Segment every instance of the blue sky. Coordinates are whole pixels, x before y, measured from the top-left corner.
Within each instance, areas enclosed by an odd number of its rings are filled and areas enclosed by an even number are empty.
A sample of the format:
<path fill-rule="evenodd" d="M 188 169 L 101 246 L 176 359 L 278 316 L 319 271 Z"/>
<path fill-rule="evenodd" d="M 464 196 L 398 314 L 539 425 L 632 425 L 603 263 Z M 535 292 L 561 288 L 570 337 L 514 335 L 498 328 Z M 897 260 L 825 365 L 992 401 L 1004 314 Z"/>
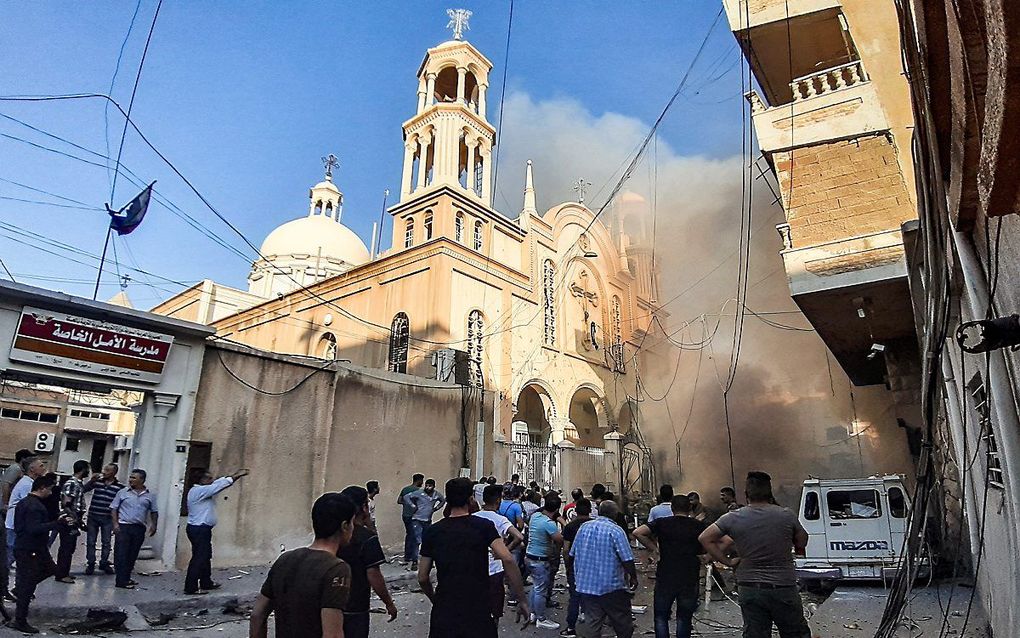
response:
<path fill-rule="evenodd" d="M 426 49 L 447 39 L 445 8 L 460 5 L 474 12 L 467 38 L 494 62 L 488 117 L 494 124 L 498 118 L 509 2 L 320 2 L 170 2 L 162 5 L 132 115 L 146 136 L 256 245 L 276 226 L 307 212 L 307 188 L 321 177 L 320 156 L 334 151 L 343 162 L 337 180 L 346 198 L 344 221 L 368 242 L 372 222 L 378 219 L 383 189 L 396 190 L 402 155 L 400 124 L 414 112 L 417 83 L 414 75 Z M 716 2 L 560 3 L 516 1 L 507 75 L 507 103 L 517 110 L 505 113 L 496 208 L 516 216 L 524 157 L 535 157 L 540 196 L 567 197 L 572 167 L 598 184 L 621 162 L 664 105 L 720 8 Z M 0 4 L 0 92 L 6 95 L 107 92 L 136 3 L 126 2 Z M 659 146 L 672 157 L 721 161 L 740 153 L 741 111 L 737 48 L 723 18 L 710 38 L 690 88 L 660 129 Z M 29 248 L 29 242 L 65 255 L 66 251 L 24 237 L 22 229 L 97 255 L 101 249 L 107 221 L 103 212 L 0 200 L 0 256 L 21 281 L 90 296 L 96 269 Z M 189 282 L 208 277 L 243 288 L 248 264 L 156 205 L 141 228 L 117 244 L 119 260 L 176 281 Z M 69 203 L 10 183 L 15 182 L 98 207 L 109 199 L 110 175 L 105 170 L 0 136 L 0 197 Z M 0 113 L 106 154 L 103 103 L 96 102 L 0 103 Z M 231 244 L 252 254 L 129 130 L 123 163 L 145 181 L 158 180 L 156 189 Z M 114 98 L 126 106 L 156 2 L 142 0 L 113 89 Z M 80 155 L 88 155 L 3 117 L 0 133 Z M 180 287 L 152 278 L 153 288 L 138 282 L 127 291 L 137 305 L 147 307 Z M 124 120 L 110 108 L 108 134 L 111 153 L 115 154 Z M 114 204 L 125 204 L 139 189 L 120 178 Z M 550 121 L 563 121 L 571 132 L 555 139 L 546 131 Z M 111 273 L 99 295 L 105 299 L 119 290 Z M 593 137 L 619 144 L 586 147 Z"/>

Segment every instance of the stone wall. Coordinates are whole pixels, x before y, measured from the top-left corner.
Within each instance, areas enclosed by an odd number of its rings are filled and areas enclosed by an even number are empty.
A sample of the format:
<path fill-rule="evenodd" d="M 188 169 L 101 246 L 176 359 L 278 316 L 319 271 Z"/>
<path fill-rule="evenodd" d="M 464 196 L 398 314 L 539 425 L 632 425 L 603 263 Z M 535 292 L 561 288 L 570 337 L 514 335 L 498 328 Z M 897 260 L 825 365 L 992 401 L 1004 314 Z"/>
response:
<path fill-rule="evenodd" d="M 897 152 L 891 140 L 884 135 L 870 135 L 774 153 L 774 159 L 788 221 L 790 225 L 793 247 L 797 248 L 842 240 L 851 237 L 899 228 L 902 222 L 916 217 L 897 159 Z"/>
<path fill-rule="evenodd" d="M 403 526 L 395 499 L 414 471 L 434 477 L 439 485 L 458 474 L 466 452 L 472 473 L 481 474 L 474 462 L 480 393 L 449 384 L 338 363 L 280 355 L 223 344 L 208 348 L 194 416 L 193 441 L 211 443 L 211 466 L 214 473 L 249 467 L 251 475 L 224 493 L 218 506 L 219 522 L 213 533 L 216 565 L 250 565 L 268 562 L 282 550 L 300 546 L 310 541 L 310 506 L 321 493 L 378 479 L 382 490 L 376 501 L 378 528 L 384 546 L 402 546 Z M 177 559 L 180 566 L 188 561 L 188 542 L 182 541 Z M 484 413 L 491 416 L 491 397 L 486 395 Z M 485 443 L 486 456 L 492 451 L 491 434 Z M 264 390 L 259 393 L 245 383 Z M 491 421 L 484 430 L 491 433 Z"/>

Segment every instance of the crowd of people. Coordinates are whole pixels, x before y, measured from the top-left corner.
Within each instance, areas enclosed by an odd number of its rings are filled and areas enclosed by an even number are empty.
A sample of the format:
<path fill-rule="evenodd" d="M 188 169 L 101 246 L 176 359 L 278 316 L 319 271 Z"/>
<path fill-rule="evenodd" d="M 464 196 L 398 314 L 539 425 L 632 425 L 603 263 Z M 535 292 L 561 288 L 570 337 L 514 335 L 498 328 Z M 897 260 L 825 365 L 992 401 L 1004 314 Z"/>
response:
<path fill-rule="evenodd" d="M 421 589 L 431 604 L 430 638 L 495 637 L 506 608 L 513 608 L 517 623 L 570 636 L 600 637 L 607 626 L 620 638 L 629 638 L 635 633 L 631 602 L 640 582 L 630 539 L 646 547 L 655 566 L 653 614 L 656 638 L 667 638 L 673 617 L 677 637 L 690 637 L 704 568 L 711 579 L 718 565 L 734 570 L 746 638 L 771 637 L 773 624 L 783 638 L 809 638 L 810 632 L 798 592 L 793 554 L 803 552 L 808 539 L 795 514 L 775 503 L 768 473 L 748 472 L 745 489 L 747 505 L 739 504 L 733 487 L 723 487 L 719 496 L 726 511 L 715 520 L 695 493 L 674 494 L 671 486 L 663 485 L 645 523 L 630 529 L 618 503 L 604 485 L 594 484 L 588 494 L 574 488 L 567 504 L 560 493 L 522 485 L 516 475 L 504 484 L 493 477 L 450 479 L 439 492 L 435 481 L 417 473 L 397 497 L 405 525 L 403 565 L 416 572 Z M 266 637 L 269 613 L 275 613 L 277 635 L 368 637 L 370 589 L 380 596 L 392 621 L 398 614 L 378 568 L 385 561 L 370 513 L 378 484 L 372 481 L 367 488 L 355 486 L 319 497 L 312 509 L 313 544 L 281 555 L 273 565 L 259 595 L 251 621 L 251 637 Z M 562 564 L 565 569 L 568 598 L 564 627 L 547 615 L 549 609 L 561 607 L 553 584 Z"/>
<path fill-rule="evenodd" d="M 733 570 L 746 638 L 771 637 L 773 623 L 784 638 L 810 637 L 799 596 L 792 553 L 803 553 L 808 537 L 794 513 L 775 504 L 769 474 L 749 472 L 745 484 L 746 505 L 739 504 L 733 487 L 722 487 L 719 496 L 726 511 L 715 520 L 696 492 L 678 494 L 664 484 L 645 522 L 632 530 L 614 495 L 601 484 L 572 491 L 567 503 L 560 492 L 522 484 L 517 474 L 503 484 L 493 477 L 450 479 L 440 492 L 435 480 L 416 473 L 398 495 L 405 530 L 402 565 L 415 572 L 423 593 L 431 602 L 430 637 L 495 636 L 505 609 L 513 609 L 517 623 L 566 636 L 600 636 L 607 625 L 620 638 L 633 636 L 632 600 L 639 583 L 631 539 L 646 547 L 655 566 L 653 613 L 656 638 L 667 638 L 673 618 L 677 637 L 691 636 L 704 568 L 708 578 L 719 578 L 720 565 Z M 39 583 L 50 577 L 69 586 L 77 582 L 69 572 L 80 534 L 86 532 L 85 575 L 113 574 L 115 587 L 129 589 L 137 585 L 131 576 L 145 538 L 156 534 L 159 518 L 156 495 L 146 487 L 144 469 L 132 469 L 126 486 L 118 481 L 119 468 L 112 463 L 93 475 L 88 461 L 76 461 L 72 475 L 60 486 L 44 460 L 23 449 L 0 479 L 6 536 L 0 544 L 0 595 L 17 604 L 11 627 L 26 633 L 38 633 L 28 621 L 29 604 Z M 250 636 L 266 637 L 268 616 L 274 614 L 279 636 L 367 637 L 370 633 L 370 599 L 374 591 L 392 622 L 399 615 L 380 568 L 386 560 L 375 524 L 375 497 L 381 492 L 377 480 L 318 497 L 310 513 L 314 540 L 309 546 L 281 554 L 272 565 L 252 611 Z M 200 596 L 220 586 L 211 580 L 212 530 L 217 522 L 215 497 L 248 473 L 243 469 L 218 478 L 206 470 L 187 491 L 187 535 L 193 551 L 184 580 L 184 594 Z M 567 600 L 564 627 L 547 613 L 562 606 L 554 586 L 561 566 L 565 568 Z M 15 568 L 15 588 L 8 589 L 11 567 Z M 50 547 L 59 539 L 56 561 Z"/>
<path fill-rule="evenodd" d="M 0 476 L 0 507 L 5 521 L 5 536 L 0 543 L 0 594 L 3 600 L 15 603 L 14 619 L 7 618 L 7 610 L 0 606 L 11 627 L 25 633 L 39 633 L 28 621 L 29 606 L 39 584 L 52 576 L 58 583 L 73 585 L 78 581 L 71 574 L 72 561 L 81 535 L 85 533 L 85 576 L 96 576 L 98 552 L 98 571 L 106 575 L 113 575 L 115 588 L 132 589 L 138 584 L 131 577 L 146 538 L 156 535 L 159 517 L 156 495 L 146 487 L 146 472 L 138 467 L 130 471 L 127 486 L 118 481 L 120 467 L 115 463 L 106 464 L 100 472 L 93 473 L 89 461 L 79 460 L 73 464 L 72 475 L 61 483 L 56 474 L 47 471 L 47 460 L 24 448 L 16 453 L 15 460 Z M 187 534 L 192 546 L 192 555 L 184 585 L 185 595 L 201 595 L 220 586 L 211 580 L 211 531 L 216 522 L 214 496 L 248 473 L 241 471 L 217 479 L 207 473 L 202 475 L 187 494 L 188 514 Z M 59 538 L 56 560 L 50 551 Z M 11 569 L 15 573 L 13 590 L 10 586 Z"/>

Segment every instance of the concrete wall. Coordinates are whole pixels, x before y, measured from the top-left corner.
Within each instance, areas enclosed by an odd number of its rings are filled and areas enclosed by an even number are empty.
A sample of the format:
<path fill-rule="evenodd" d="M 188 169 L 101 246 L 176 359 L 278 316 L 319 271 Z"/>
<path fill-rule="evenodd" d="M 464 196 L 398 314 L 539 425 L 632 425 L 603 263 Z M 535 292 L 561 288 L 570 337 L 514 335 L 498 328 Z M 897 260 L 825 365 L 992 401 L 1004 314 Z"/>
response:
<path fill-rule="evenodd" d="M 210 347 L 204 362 L 202 382 L 197 398 L 192 440 L 210 442 L 213 473 L 248 467 L 253 474 L 225 493 L 218 507 L 219 523 L 214 533 L 215 559 L 217 565 L 249 565 L 270 561 L 283 547 L 294 548 L 310 541 L 310 505 L 323 492 L 378 479 L 382 490 L 376 508 L 380 535 L 384 546 L 400 546 L 404 532 L 395 496 L 416 471 L 435 478 L 440 485 L 458 474 L 464 449 L 473 463 L 480 398 L 478 392 L 456 386 L 342 364 L 308 360 L 220 344 Z M 177 562 L 184 565 L 188 558 L 187 543 L 182 543 Z M 258 393 L 242 384 L 232 374 L 255 386 L 276 394 Z M 486 396 L 485 414 L 491 414 L 491 397 Z M 487 455 L 492 451 L 491 434 L 485 444 Z M 472 475 L 481 473 L 472 466 Z"/>

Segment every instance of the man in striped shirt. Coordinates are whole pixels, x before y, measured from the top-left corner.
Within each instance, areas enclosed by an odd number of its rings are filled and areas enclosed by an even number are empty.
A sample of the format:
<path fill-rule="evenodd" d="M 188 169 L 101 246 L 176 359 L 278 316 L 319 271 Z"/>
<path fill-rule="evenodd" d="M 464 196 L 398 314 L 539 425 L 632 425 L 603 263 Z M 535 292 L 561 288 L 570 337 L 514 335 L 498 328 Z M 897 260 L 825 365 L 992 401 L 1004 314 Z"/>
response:
<path fill-rule="evenodd" d="M 114 570 L 110 562 L 112 523 L 110 505 L 117 493 L 125 487 L 117 478 L 119 466 L 112 462 L 104 467 L 101 474 L 94 475 L 84 486 L 84 491 L 92 491 L 92 498 L 87 515 L 86 535 L 87 561 L 85 575 L 95 574 L 96 544 L 97 538 L 101 536 L 101 557 L 98 569 L 107 574 L 113 574 Z"/>

